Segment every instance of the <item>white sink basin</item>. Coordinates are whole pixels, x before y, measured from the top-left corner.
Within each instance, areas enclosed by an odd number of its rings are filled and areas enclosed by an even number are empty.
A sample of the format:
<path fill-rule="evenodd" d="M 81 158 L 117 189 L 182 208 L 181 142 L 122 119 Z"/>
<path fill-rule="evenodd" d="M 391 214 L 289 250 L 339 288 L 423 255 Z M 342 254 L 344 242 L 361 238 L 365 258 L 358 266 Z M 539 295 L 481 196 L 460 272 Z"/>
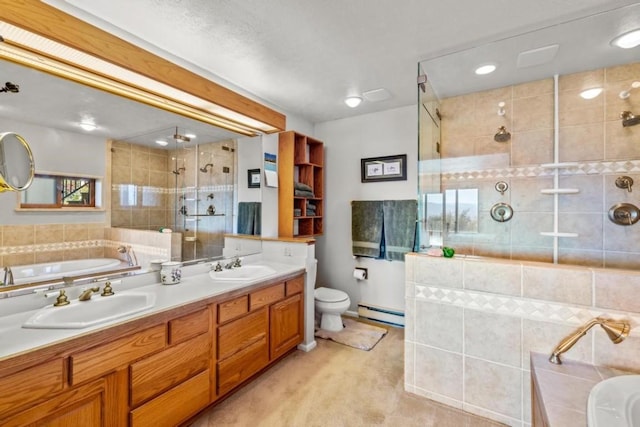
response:
<path fill-rule="evenodd" d="M 241 267 L 232 269 L 227 269 L 217 272 L 213 270 L 209 272 L 211 279 L 223 281 L 249 281 L 267 277 L 278 272 L 271 267 L 264 265 L 246 265 Z"/>
<path fill-rule="evenodd" d="M 37 312 L 23 324 L 22 328 L 49 329 L 80 329 L 106 322 L 151 308 L 155 305 L 155 295 L 151 293 L 139 293 L 131 292 L 104 297 L 96 295 L 87 301 L 72 300 L 69 305 L 58 307 L 51 305 L 43 308 Z"/>
<path fill-rule="evenodd" d="M 640 375 L 621 375 L 603 381 L 594 386 L 589 395 L 587 407 L 588 427 L 629 427 L 640 426 Z"/>

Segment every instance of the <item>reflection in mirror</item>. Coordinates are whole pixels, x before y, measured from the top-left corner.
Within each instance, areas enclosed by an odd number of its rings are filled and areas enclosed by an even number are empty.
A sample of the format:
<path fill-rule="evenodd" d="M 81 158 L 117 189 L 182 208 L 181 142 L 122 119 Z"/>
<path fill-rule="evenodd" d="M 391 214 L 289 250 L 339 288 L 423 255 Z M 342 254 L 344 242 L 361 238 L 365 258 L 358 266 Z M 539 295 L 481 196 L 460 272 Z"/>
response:
<path fill-rule="evenodd" d="M 96 208 L 85 208 L 70 214 L 68 209 L 41 209 L 37 212 L 17 208 L 19 201 L 8 193 L 0 195 L 0 216 L 4 219 L 0 229 L 0 265 L 6 274 L 0 278 L 7 285 L 12 282 L 11 268 L 25 270 L 49 264 L 47 269 L 71 268 L 45 280 L 30 277 L 25 284 L 0 286 L 0 291 L 44 283 L 62 282 L 62 278 L 125 273 L 129 270 L 147 271 L 151 261 L 175 259 L 191 261 L 221 257 L 224 235 L 235 233 L 238 201 L 260 201 L 260 189 L 252 189 L 249 195 L 241 195 L 239 172 L 259 167 L 262 150 L 260 137 L 249 138 L 196 121 L 8 62 L 0 62 L 4 78 L 20 83 L 20 89 L 0 111 L 0 128 L 11 127 L 30 141 L 39 169 L 58 176 L 91 177 L 111 185 L 97 195 Z M 89 272 L 81 266 L 58 266 L 61 261 L 115 259 L 121 263 L 117 268 L 107 267 Z M 123 246 L 135 252 L 139 265 L 130 267 L 124 254 L 116 250 Z M 255 245 L 246 245 L 246 251 L 236 251 L 233 255 L 246 255 L 261 250 Z M 83 125 L 92 122 L 92 131 L 84 130 Z M 164 139 L 168 144 L 164 148 L 155 141 Z M 184 204 L 187 215 L 182 215 L 179 210 Z M 176 134 L 186 137 L 177 143 Z M 175 230 L 175 234 L 161 231 Z"/>
<path fill-rule="evenodd" d="M 24 191 L 31 185 L 34 175 L 35 169 L 33 155 L 30 147 L 26 140 L 21 136 L 12 132 L 0 133 L 0 192 L 11 191 Z"/>
<path fill-rule="evenodd" d="M 640 4 L 636 3 L 439 57 L 419 62 L 420 69 L 426 74 L 440 109 L 440 160 L 437 167 L 420 167 L 419 183 L 426 183 L 420 195 L 427 205 L 420 246 L 426 249 L 430 244 L 456 247 L 456 253 L 562 263 L 575 263 L 595 267 L 638 268 L 635 261 L 640 253 L 636 234 L 624 234 L 605 220 L 607 207 L 630 200 L 628 192 L 617 191 L 614 180 L 621 174 L 634 178 L 640 164 L 640 126 L 627 126 L 621 112 L 640 110 L 640 96 L 631 89 L 629 96 L 620 96 L 640 80 L 639 48 L 621 49 L 609 43 L 619 34 L 640 27 L 640 21 L 629 17 L 640 17 Z M 456 190 L 458 203 L 462 201 L 460 190 L 477 187 L 479 214 L 472 228 L 478 230 L 474 237 L 460 233 L 462 224 L 457 220 L 441 225 L 429 210 L 444 202 L 449 210 L 449 193 Z M 420 159 L 433 158 L 430 145 L 423 145 L 423 130 L 433 129 L 433 116 L 420 113 Z M 497 222 L 491 219 L 490 207 L 503 203 L 513 206 L 514 215 L 511 221 Z M 492 74 L 479 76 L 473 73 L 475 66 L 490 62 L 498 65 Z M 502 125 L 512 135 L 508 141 L 496 142 L 494 136 Z M 508 189 L 502 192 L 495 188 L 496 182 L 505 182 Z M 442 201 L 428 193 L 447 194 Z M 429 236 L 442 230 L 442 240 Z M 550 53 L 542 59 L 536 53 Z"/>

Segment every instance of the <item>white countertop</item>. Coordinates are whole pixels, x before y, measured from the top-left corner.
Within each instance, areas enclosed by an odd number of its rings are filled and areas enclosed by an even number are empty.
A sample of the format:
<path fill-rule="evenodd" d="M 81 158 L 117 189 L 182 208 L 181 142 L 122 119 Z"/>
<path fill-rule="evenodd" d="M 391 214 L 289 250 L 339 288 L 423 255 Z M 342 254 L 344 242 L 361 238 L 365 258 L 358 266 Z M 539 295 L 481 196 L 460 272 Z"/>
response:
<path fill-rule="evenodd" d="M 40 309 L 26 311 L 6 316 L 0 318 L 0 360 L 6 359 L 21 353 L 56 343 L 120 324 L 208 298 L 282 277 L 299 272 L 304 272 L 304 267 L 267 261 L 258 262 L 276 269 L 276 274 L 249 281 L 234 282 L 228 281 L 213 281 L 207 272 L 202 273 L 203 267 L 192 269 L 192 275 L 188 272 L 190 268 L 184 267 L 181 283 L 173 285 L 164 285 L 160 283 L 155 283 L 124 290 L 120 290 L 114 286 L 114 292 L 119 293 L 133 292 L 140 293 L 151 292 L 155 294 L 156 300 L 153 308 L 107 322 L 81 329 L 32 329 L 22 328 L 22 324 Z"/>

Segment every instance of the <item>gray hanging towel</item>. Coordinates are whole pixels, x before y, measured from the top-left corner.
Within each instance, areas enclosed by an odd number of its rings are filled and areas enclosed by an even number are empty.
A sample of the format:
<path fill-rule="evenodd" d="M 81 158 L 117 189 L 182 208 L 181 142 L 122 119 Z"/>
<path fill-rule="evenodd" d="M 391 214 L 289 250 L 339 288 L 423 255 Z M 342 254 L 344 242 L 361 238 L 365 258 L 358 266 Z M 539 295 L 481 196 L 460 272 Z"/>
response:
<path fill-rule="evenodd" d="M 239 202 L 238 205 L 237 230 L 237 234 L 254 235 L 261 235 L 261 202 Z"/>
<path fill-rule="evenodd" d="M 360 256 L 378 258 L 382 257 L 383 216 L 382 201 L 351 201 L 352 217 L 352 252 L 354 256 Z"/>
<path fill-rule="evenodd" d="M 390 260 L 397 260 L 404 261 L 404 254 L 414 250 L 417 215 L 417 200 L 384 200 L 383 205 L 385 253 L 385 259 Z"/>

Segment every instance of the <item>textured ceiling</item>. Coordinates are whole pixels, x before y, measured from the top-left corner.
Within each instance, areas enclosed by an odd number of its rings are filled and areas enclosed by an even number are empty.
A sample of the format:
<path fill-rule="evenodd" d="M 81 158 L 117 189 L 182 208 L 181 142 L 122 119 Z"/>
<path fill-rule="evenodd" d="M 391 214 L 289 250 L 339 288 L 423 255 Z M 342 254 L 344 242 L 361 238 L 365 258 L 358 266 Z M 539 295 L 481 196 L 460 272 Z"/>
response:
<path fill-rule="evenodd" d="M 416 104 L 416 77 L 419 63 L 437 63 L 445 58 L 460 68 L 460 57 L 446 54 L 558 23 L 635 3 L 631 1 L 581 0 L 461 0 L 455 1 L 381 0 L 112 0 L 105 2 L 86 0 L 44 0 L 52 5 L 196 72 L 283 112 L 294 114 L 315 123 Z M 191 124 L 166 113 L 143 111 L 141 106 L 123 105 L 121 100 L 110 101 L 95 93 L 85 95 L 84 105 L 78 105 L 69 94 L 74 91 L 69 86 L 67 96 L 51 95 L 44 114 L 33 107 L 32 119 L 46 116 L 49 121 L 69 124 L 88 109 L 102 126 L 102 135 L 109 137 L 130 137 L 149 133 L 146 144 L 154 138 L 153 131 Z M 385 87 L 392 96 L 387 100 L 376 102 L 366 101 L 357 109 L 349 109 L 343 102 L 343 97 Z M 607 24 L 606 30 L 613 33 L 631 25 L 640 26 L 640 12 Z M 438 65 L 441 75 L 432 81 L 464 86 L 466 81 L 450 72 L 452 65 Z M 583 54 L 572 61 L 588 70 L 598 55 Z M 470 64 L 485 58 L 481 49 L 463 53 Z M 209 127 L 207 140 L 228 138 Z M 563 31 L 559 31 L 549 42 L 562 43 Z M 144 137 L 131 140 L 143 144 Z M 637 47 L 631 55 L 639 58 Z M 509 83 L 506 78 L 493 83 Z"/>

